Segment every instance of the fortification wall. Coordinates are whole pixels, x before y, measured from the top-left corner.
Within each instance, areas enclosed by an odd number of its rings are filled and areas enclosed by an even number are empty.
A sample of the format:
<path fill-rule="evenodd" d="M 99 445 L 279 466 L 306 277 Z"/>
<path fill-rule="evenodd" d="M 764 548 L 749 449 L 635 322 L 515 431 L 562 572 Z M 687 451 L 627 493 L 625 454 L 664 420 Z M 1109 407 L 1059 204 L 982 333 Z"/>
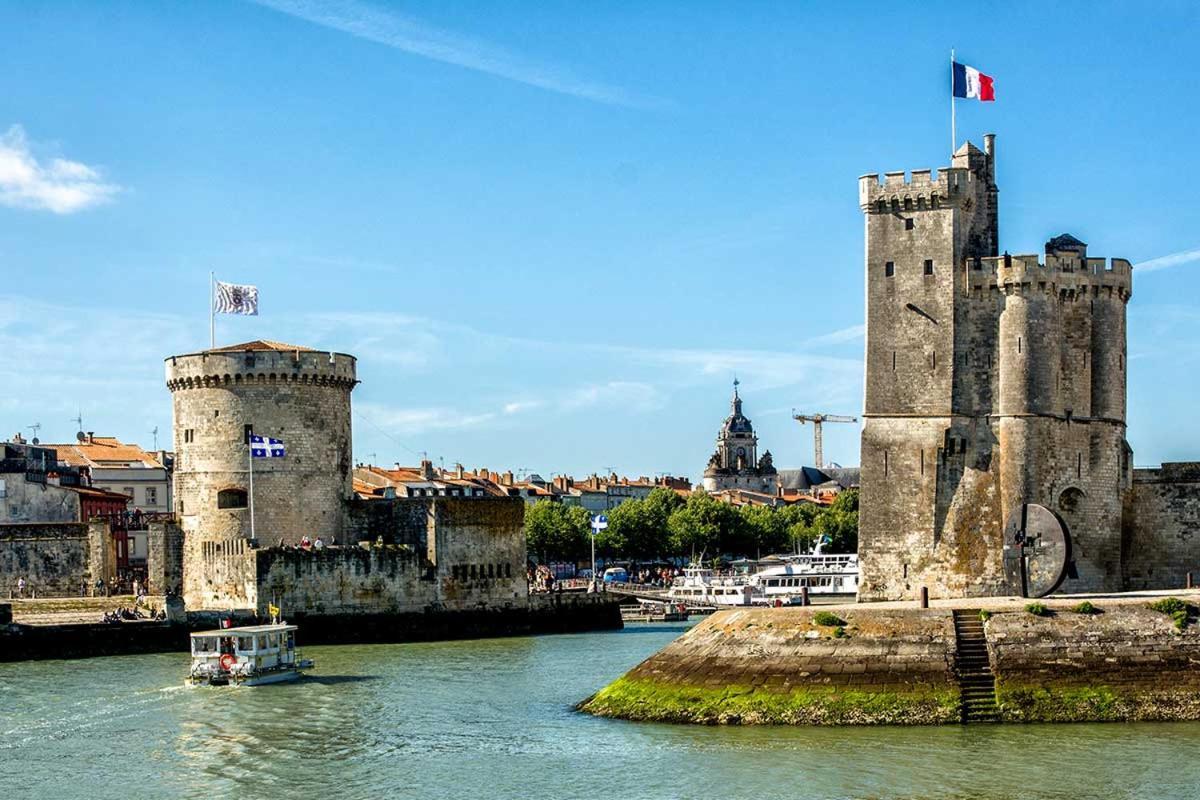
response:
<path fill-rule="evenodd" d="M 528 588 L 525 576 L 526 546 L 524 531 L 524 502 L 518 498 L 437 498 L 432 501 L 436 540 L 430 560 L 434 563 L 438 582 L 439 601 L 446 608 L 468 608 L 482 606 L 524 605 L 527 601 Z"/>
<path fill-rule="evenodd" d="M 286 616 L 299 612 L 309 615 L 342 614 L 394 614 L 426 611 L 437 604 L 437 586 L 433 573 L 422 554 L 392 545 L 381 547 L 342 547 L 313 551 L 274 548 L 255 551 L 257 615 L 264 618 L 269 617 L 267 603 L 276 603 Z"/>
<path fill-rule="evenodd" d="M 1059 603 L 1050 617 L 1040 617 L 1018 610 L 993 615 L 986 624 L 990 663 L 997 677 L 996 692 L 1002 719 L 1015 722 L 1044 722 L 1200 719 L 1200 671 L 1194 667 L 1200 660 L 1200 631 L 1193 622 L 1180 632 L 1168 615 L 1149 608 L 1147 600 L 1115 603 L 1096 600 L 1103 613 L 1092 615 L 1074 613 Z"/>
<path fill-rule="evenodd" d="M 604 716 L 677 722 L 763 724 L 935 724 L 961 721 L 963 689 L 956 668 L 957 644 L 952 607 L 921 609 L 888 604 L 719 611 L 579 705 L 582 710 Z M 1200 597 L 1200 592 L 1180 593 L 1189 610 L 1182 631 L 1170 615 L 1151 608 L 1154 597 L 1092 598 L 1098 613 L 1077 612 L 1078 599 L 1046 600 L 1047 616 L 1035 616 L 1024 609 L 1024 602 L 996 598 L 981 602 L 989 615 L 984 627 L 990 668 L 995 678 L 998 718 L 1007 722 L 1200 719 Z M 840 619 L 842 626 L 816 624 L 823 613 Z"/>
<path fill-rule="evenodd" d="M 351 494 L 351 425 L 350 394 L 356 383 L 354 358 L 348 355 L 297 350 L 288 352 L 250 350 L 233 352 L 213 351 L 167 358 L 167 384 L 172 393 L 174 417 L 176 510 L 186 531 L 213 540 L 250 537 L 251 521 L 248 507 L 221 507 L 221 491 L 249 492 L 247 430 L 284 441 L 287 457 L 254 459 L 255 534 L 265 543 L 296 543 L 305 535 L 331 541 L 341 536 L 346 504 Z"/>
<path fill-rule="evenodd" d="M 1126 584 L 1132 589 L 1157 589 L 1183 586 L 1188 572 L 1192 572 L 1196 581 L 1200 583 L 1200 462 L 1164 463 L 1159 469 L 1135 469 L 1125 517 L 1125 543 L 1127 562 Z"/>
<path fill-rule="evenodd" d="M 182 528 L 175 523 L 163 522 L 152 522 L 147 533 L 148 552 L 147 557 L 147 578 L 152 591 L 161 595 L 167 591 L 182 590 L 183 578 L 184 538 Z"/>
<path fill-rule="evenodd" d="M 17 581 L 22 577 L 27 581 L 26 597 L 35 592 L 38 597 L 63 596 L 78 596 L 90 578 L 88 555 L 89 551 L 88 525 L 76 522 L 55 523 L 13 523 L 0 525 L 0 597 L 9 597 L 11 592 L 15 592 Z"/>
<path fill-rule="evenodd" d="M 813 609 L 757 609 L 722 611 L 710 617 L 580 705 L 583 710 L 603 716 L 675 722 L 762 724 L 934 724 L 958 721 L 958 691 L 954 676 L 954 628 L 949 612 L 837 607 L 848 635 L 838 638 L 832 627 L 816 625 Z"/>
<path fill-rule="evenodd" d="M 24 475 L 19 473 L 6 473 L 0 476 L 3 481 L 3 489 L 0 493 L 0 524 L 13 523 L 36 523 L 77 522 L 80 518 L 79 493 L 56 485 L 26 480 Z"/>
<path fill-rule="evenodd" d="M 183 588 L 184 600 L 188 611 L 227 611 L 257 608 L 259 604 L 258 595 L 257 551 L 247 539 L 210 540 L 184 532 Z"/>

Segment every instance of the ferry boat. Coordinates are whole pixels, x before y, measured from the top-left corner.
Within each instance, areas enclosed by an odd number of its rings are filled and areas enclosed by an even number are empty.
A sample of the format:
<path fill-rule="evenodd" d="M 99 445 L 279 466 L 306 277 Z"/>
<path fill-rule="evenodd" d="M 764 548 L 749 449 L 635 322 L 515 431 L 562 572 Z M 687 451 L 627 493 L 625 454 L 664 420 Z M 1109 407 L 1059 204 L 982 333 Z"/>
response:
<path fill-rule="evenodd" d="M 191 633 L 191 670 L 186 683 L 193 686 L 242 685 L 250 686 L 294 680 L 301 676 L 301 671 L 313 667 L 313 661 L 299 657 L 295 647 L 295 633 L 298 627 L 284 623 L 227 628 Z"/>
<path fill-rule="evenodd" d="M 858 556 L 854 554 L 825 554 L 815 553 L 787 557 L 784 563 L 766 568 L 750 576 L 748 582 L 758 588 L 768 604 L 779 598 L 785 603 L 798 603 L 806 587 L 810 596 L 825 595 L 853 596 L 857 593 L 859 576 Z"/>
<path fill-rule="evenodd" d="M 667 594 L 668 601 L 695 606 L 748 606 L 765 602 L 761 589 L 741 578 L 716 577 L 713 570 L 693 565 L 683 569 L 684 575 L 675 579 Z"/>

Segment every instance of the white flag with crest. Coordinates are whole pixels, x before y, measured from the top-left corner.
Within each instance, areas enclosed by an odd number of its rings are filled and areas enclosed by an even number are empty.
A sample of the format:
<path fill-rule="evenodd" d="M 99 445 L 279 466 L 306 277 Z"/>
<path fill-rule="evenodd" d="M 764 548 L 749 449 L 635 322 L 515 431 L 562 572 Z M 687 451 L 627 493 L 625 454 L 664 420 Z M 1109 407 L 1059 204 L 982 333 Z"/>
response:
<path fill-rule="evenodd" d="M 258 290 L 256 286 L 231 284 L 217 281 L 213 311 L 217 313 L 252 315 L 258 315 Z"/>

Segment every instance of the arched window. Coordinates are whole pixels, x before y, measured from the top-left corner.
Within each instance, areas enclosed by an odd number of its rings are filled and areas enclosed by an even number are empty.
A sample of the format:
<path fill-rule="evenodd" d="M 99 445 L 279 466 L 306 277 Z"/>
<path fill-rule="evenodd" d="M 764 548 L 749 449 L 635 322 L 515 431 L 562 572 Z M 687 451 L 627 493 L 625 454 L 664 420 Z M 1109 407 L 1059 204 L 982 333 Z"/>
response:
<path fill-rule="evenodd" d="M 1063 491 L 1059 498 L 1059 509 L 1065 512 L 1073 512 L 1078 510 L 1084 498 L 1084 494 L 1079 488 L 1071 487 Z"/>
<path fill-rule="evenodd" d="M 219 491 L 217 497 L 217 506 L 221 509 L 233 509 L 246 508 L 248 504 L 248 496 L 246 490 L 238 488 L 223 489 Z"/>

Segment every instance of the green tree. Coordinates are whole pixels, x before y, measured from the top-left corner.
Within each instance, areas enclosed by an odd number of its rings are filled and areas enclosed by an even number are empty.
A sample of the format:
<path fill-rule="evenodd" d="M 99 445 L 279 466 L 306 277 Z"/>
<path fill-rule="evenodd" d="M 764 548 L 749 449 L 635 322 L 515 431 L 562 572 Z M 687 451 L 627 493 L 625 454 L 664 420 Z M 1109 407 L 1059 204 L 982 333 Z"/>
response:
<path fill-rule="evenodd" d="M 740 554 L 745 541 L 743 521 L 739 513 L 733 506 L 715 499 L 702 490 L 692 494 L 683 505 L 675 509 L 669 517 L 668 526 L 672 550 L 677 554 L 699 556 L 703 551 L 712 556 L 725 552 Z"/>
<path fill-rule="evenodd" d="M 535 554 L 540 562 L 555 560 L 578 560 L 588 548 L 588 527 L 590 518 L 585 509 L 570 507 L 548 500 L 541 500 L 525 508 L 525 523 L 528 552 Z"/>
<path fill-rule="evenodd" d="M 741 508 L 740 512 L 743 520 L 747 543 L 753 550 L 745 555 L 757 557 L 788 549 L 790 544 L 786 507 L 782 508 L 760 505 L 748 505 Z"/>
<path fill-rule="evenodd" d="M 608 513 L 609 526 L 613 539 L 612 545 L 619 546 L 620 554 L 634 559 L 651 560 L 667 554 L 672 550 L 668 526 L 671 513 L 685 503 L 674 491 L 660 487 L 655 489 L 644 499 L 627 500 Z"/>
<path fill-rule="evenodd" d="M 814 503 L 802 502 L 783 507 L 779 512 L 783 520 L 790 549 L 801 552 L 808 552 L 812 548 L 816 535 L 813 529 L 814 520 L 823 509 Z"/>

